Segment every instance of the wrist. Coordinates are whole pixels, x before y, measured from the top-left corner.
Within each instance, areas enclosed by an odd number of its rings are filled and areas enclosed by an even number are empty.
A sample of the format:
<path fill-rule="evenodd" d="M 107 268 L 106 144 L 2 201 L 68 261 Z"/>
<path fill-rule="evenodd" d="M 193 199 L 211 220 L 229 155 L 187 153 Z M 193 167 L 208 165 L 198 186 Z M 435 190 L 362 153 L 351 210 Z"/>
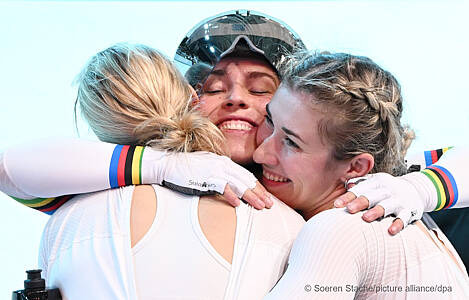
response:
<path fill-rule="evenodd" d="M 424 212 L 428 212 L 436 210 L 438 207 L 439 200 L 438 199 L 438 194 L 434 184 L 424 173 L 420 172 L 412 172 L 401 177 L 408 182 L 412 187 L 414 187 L 421 202 L 423 204 Z"/>
<path fill-rule="evenodd" d="M 453 206 L 457 202 L 458 198 L 458 189 L 454 178 L 452 174 L 445 168 L 441 166 L 437 165 L 431 165 L 425 169 L 420 172 L 426 176 L 432 183 L 437 196 L 437 204 L 434 210 L 439 210 L 448 208 Z"/>
<path fill-rule="evenodd" d="M 158 150 L 153 149 L 149 147 L 145 147 L 139 164 L 136 169 L 140 170 L 141 184 L 161 184 L 164 179 L 164 167 L 162 164 L 164 157 L 168 154 L 166 151 Z"/>

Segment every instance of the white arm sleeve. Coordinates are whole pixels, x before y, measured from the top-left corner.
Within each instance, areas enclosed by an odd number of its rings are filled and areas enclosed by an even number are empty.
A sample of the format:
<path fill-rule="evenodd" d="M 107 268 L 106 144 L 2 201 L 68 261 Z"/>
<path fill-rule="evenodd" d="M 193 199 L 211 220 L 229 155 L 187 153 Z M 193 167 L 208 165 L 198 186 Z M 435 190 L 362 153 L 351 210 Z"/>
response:
<path fill-rule="evenodd" d="M 115 145 L 101 142 L 96 142 L 77 139 L 53 139 L 38 141 L 24 145 L 13 147 L 4 152 L 3 163 L 3 168 L 9 179 L 1 182 L 0 189 L 11 196 L 16 196 L 23 199 L 22 194 L 45 198 L 71 194 L 91 192 L 109 188 L 109 162 Z M 15 193 L 8 186 L 15 186 L 20 193 Z"/>
<path fill-rule="evenodd" d="M 366 273 L 366 241 L 363 233 L 358 226 L 362 225 L 356 221 L 351 224 L 350 220 L 357 219 L 352 215 L 348 215 L 344 210 L 334 209 L 325 211 L 311 218 L 305 225 L 295 241 L 290 255 L 288 268 L 285 274 L 265 299 L 271 300 L 276 299 L 353 299 L 355 295 L 353 288 L 359 286 L 362 275 Z"/>
<path fill-rule="evenodd" d="M 451 149 L 444 153 L 439 160 L 430 165 L 426 165 L 428 169 L 434 167 L 436 172 L 432 171 L 429 173 L 425 171 L 428 175 L 421 173 L 412 173 L 407 175 L 419 192 L 427 199 L 426 204 L 425 211 L 432 211 L 437 207 L 438 199 L 438 191 L 441 198 L 447 189 L 453 204 L 446 208 L 454 208 L 469 207 L 469 179 L 469 148 L 460 147 Z M 436 173 L 444 175 L 440 178 Z M 430 154 L 426 153 L 427 161 Z M 432 176 L 433 180 L 429 178 Z"/>
<path fill-rule="evenodd" d="M 4 161 L 4 154 L 0 152 L 0 190 L 6 194 L 17 198 L 25 199 L 29 200 L 35 198 L 35 197 L 27 194 L 17 187 L 13 182 L 7 172 L 6 167 Z"/>
<path fill-rule="evenodd" d="M 254 175 L 225 156 L 207 152 L 176 153 L 161 151 L 147 147 L 118 145 L 100 142 L 77 139 L 51 139 L 14 147 L 6 150 L 0 163 L 0 190 L 16 198 L 27 199 L 23 196 L 46 198 L 85 193 L 134 184 L 163 184 L 168 187 L 189 194 L 205 194 L 224 193 L 225 188 L 228 183 L 238 197 L 242 197 L 246 190 L 255 188 L 257 180 Z"/>

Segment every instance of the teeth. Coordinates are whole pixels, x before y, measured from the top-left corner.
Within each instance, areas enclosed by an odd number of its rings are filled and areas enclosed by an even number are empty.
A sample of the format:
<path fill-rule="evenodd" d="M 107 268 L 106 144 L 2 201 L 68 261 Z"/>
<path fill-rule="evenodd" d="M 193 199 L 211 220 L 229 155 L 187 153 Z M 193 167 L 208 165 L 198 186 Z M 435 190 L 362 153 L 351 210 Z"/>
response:
<path fill-rule="evenodd" d="M 238 130 L 243 130 L 247 131 L 251 130 L 253 126 L 247 122 L 239 120 L 229 120 L 231 121 L 226 121 L 224 122 L 218 126 L 221 130 L 225 129 Z"/>
<path fill-rule="evenodd" d="M 288 181 L 288 178 L 282 177 L 275 175 L 272 174 L 267 172 L 268 171 L 263 170 L 263 174 L 267 179 L 278 182 L 284 182 Z"/>

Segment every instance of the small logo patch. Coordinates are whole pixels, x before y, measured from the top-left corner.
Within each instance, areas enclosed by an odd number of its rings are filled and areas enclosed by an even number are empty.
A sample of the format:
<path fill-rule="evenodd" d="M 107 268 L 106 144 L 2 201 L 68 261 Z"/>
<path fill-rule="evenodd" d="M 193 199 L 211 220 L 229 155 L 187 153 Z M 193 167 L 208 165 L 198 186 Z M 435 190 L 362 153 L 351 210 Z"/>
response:
<path fill-rule="evenodd" d="M 214 184 L 210 184 L 204 181 L 203 183 L 202 181 L 202 183 L 190 180 L 189 181 L 189 186 L 195 186 L 203 188 L 213 188 L 217 186 Z"/>

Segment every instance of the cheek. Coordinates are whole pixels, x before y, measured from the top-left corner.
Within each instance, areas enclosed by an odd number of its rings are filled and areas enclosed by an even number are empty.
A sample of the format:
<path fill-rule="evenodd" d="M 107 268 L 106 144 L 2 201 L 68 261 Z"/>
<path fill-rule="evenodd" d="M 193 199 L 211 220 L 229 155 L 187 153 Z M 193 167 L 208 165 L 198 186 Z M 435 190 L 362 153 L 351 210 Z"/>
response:
<path fill-rule="evenodd" d="M 253 105 L 258 112 L 265 116 L 267 114 L 266 109 L 266 105 L 270 102 L 271 98 L 271 96 L 267 96 L 269 97 L 264 97 L 261 99 L 257 99 Z"/>
<path fill-rule="evenodd" d="M 221 97 L 219 96 L 206 96 L 202 95 L 201 94 L 198 108 L 200 112 L 201 111 L 204 116 L 208 116 L 210 119 L 210 115 L 216 110 L 218 106 L 222 104 Z"/>
<path fill-rule="evenodd" d="M 269 127 L 264 120 L 257 130 L 256 139 L 256 147 L 259 147 L 266 138 L 270 136 L 273 132 L 272 128 Z"/>
<path fill-rule="evenodd" d="M 279 156 L 282 161 L 284 167 L 287 174 L 291 180 L 301 185 L 302 189 L 310 191 L 321 180 L 321 176 L 323 170 L 318 162 L 312 160 L 300 154 L 296 153 L 284 153 Z"/>

